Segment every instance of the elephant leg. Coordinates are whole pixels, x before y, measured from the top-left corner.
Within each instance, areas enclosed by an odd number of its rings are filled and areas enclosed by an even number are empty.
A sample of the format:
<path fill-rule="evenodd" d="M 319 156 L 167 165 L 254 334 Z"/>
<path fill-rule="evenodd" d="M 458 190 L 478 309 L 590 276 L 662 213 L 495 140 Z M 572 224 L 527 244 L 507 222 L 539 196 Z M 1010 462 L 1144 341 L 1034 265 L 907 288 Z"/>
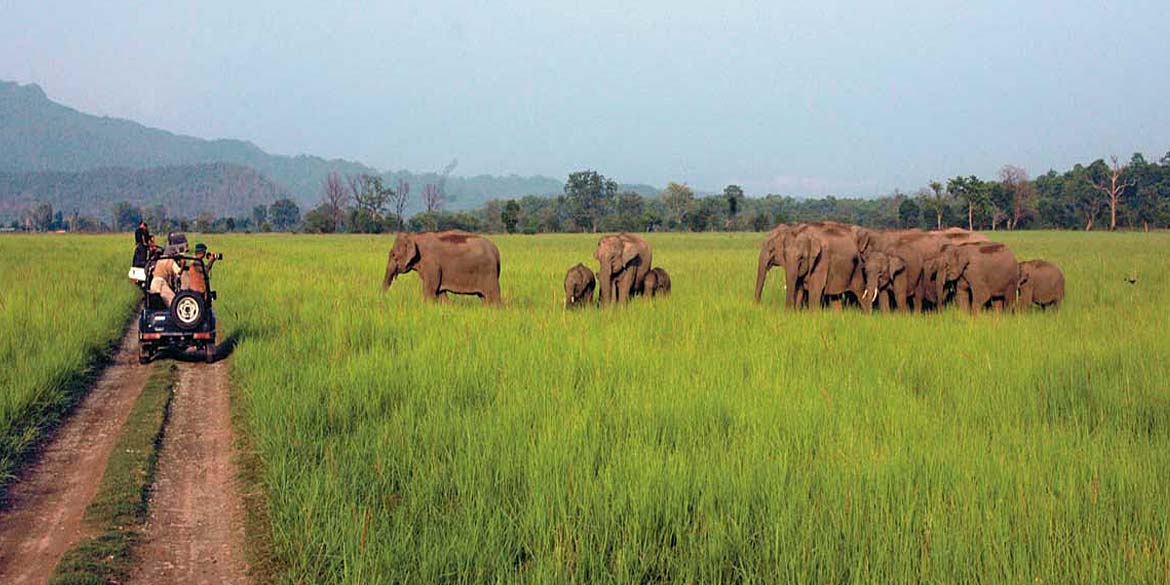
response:
<path fill-rule="evenodd" d="M 830 306 L 834 312 L 838 313 L 842 311 L 842 301 L 843 295 L 832 298 L 830 302 Z"/>
<path fill-rule="evenodd" d="M 419 270 L 420 281 L 422 285 L 422 291 L 424 299 L 430 301 L 437 301 L 440 291 L 440 275 L 437 269 L 427 270 Z"/>
<path fill-rule="evenodd" d="M 989 292 L 982 289 L 982 288 L 973 286 L 971 289 L 971 302 L 970 309 L 972 315 L 979 315 L 985 305 L 990 301 L 991 297 Z"/>
<path fill-rule="evenodd" d="M 1018 309 L 1018 280 L 1011 280 L 1007 286 L 1004 295 L 1004 303 L 1007 310 L 1011 312 L 1016 312 Z"/>
<path fill-rule="evenodd" d="M 628 302 L 634 290 L 634 272 L 627 270 L 622 273 L 618 280 L 618 302 L 624 304 Z"/>
<path fill-rule="evenodd" d="M 888 313 L 891 311 L 891 307 L 889 295 L 888 291 L 883 290 L 877 293 L 879 296 L 879 304 L 880 310 L 884 313 Z"/>
<path fill-rule="evenodd" d="M 907 293 L 904 286 L 894 288 L 895 302 L 898 312 L 907 312 L 910 308 L 908 304 L 908 300 Z"/>
<path fill-rule="evenodd" d="M 493 282 L 485 286 L 484 292 L 480 295 L 483 305 L 501 305 L 501 300 L 499 286 L 498 282 Z"/>
<path fill-rule="evenodd" d="M 955 285 L 954 296 L 958 303 L 961 310 L 965 312 L 969 312 L 971 303 L 971 290 L 969 286 L 961 282 Z"/>
<path fill-rule="evenodd" d="M 807 287 L 808 303 L 810 310 L 816 311 L 822 309 L 822 304 L 825 300 L 824 293 L 827 282 L 827 274 L 820 272 L 813 272 L 807 282 Z"/>

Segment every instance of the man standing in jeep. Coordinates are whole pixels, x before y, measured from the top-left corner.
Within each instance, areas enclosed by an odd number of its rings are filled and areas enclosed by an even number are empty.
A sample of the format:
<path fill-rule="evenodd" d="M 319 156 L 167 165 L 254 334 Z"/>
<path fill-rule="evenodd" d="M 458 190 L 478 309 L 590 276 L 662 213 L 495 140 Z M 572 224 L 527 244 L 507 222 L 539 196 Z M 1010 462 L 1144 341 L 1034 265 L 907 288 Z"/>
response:
<path fill-rule="evenodd" d="M 200 292 L 206 294 L 208 287 L 205 274 L 209 274 L 213 265 L 217 258 L 216 254 L 208 254 L 207 248 L 204 243 L 200 242 L 194 246 L 195 258 L 189 265 L 184 273 L 183 280 L 183 288 Z"/>

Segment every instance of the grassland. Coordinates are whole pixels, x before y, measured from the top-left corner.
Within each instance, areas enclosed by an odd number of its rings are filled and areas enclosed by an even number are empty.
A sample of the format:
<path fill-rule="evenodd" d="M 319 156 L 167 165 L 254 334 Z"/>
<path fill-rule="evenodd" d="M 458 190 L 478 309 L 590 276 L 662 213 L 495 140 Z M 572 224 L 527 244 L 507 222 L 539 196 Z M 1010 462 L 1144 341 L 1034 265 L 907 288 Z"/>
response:
<path fill-rule="evenodd" d="M 421 304 L 416 276 L 402 277 L 386 295 L 378 287 L 391 236 L 208 236 L 201 238 L 228 257 L 214 273 L 222 335 L 236 343 L 232 359 L 237 415 L 257 452 L 271 527 L 270 543 L 289 582 L 973 582 L 1167 582 L 1170 573 L 1170 301 L 1170 234 L 1023 233 L 1003 235 L 1022 258 L 1046 257 L 1064 266 L 1070 295 L 1061 313 L 970 317 L 952 311 L 939 315 L 792 314 L 781 310 L 780 272 L 774 272 L 761 307 L 751 302 L 758 234 L 650 235 L 657 263 L 671 270 L 674 296 L 607 311 L 562 311 L 560 281 L 569 265 L 590 260 L 594 236 L 493 237 L 502 251 L 505 309 L 483 309 L 473 300 L 442 306 Z M 84 373 L 120 332 L 137 295 L 124 279 L 129 237 L 4 237 L 0 239 L 0 459 L 4 467 L 77 395 Z"/>
<path fill-rule="evenodd" d="M 416 276 L 401 277 L 386 295 L 378 287 L 391 237 L 209 237 L 229 257 L 216 270 L 221 327 L 238 342 L 232 364 L 238 409 L 261 459 L 274 548 L 291 582 L 469 582 L 1165 582 L 1170 576 L 1170 303 L 1170 234 L 1029 233 L 1004 235 L 1021 258 L 1046 257 L 1064 266 L 1070 295 L 1061 313 L 970 317 L 952 311 L 941 315 L 792 314 L 783 311 L 777 271 L 761 307 L 751 302 L 758 234 L 651 235 L 655 260 L 673 274 L 674 296 L 614 310 L 566 312 L 560 308 L 562 274 L 573 262 L 590 260 L 595 236 L 494 237 L 503 255 L 504 309 L 487 311 L 473 301 L 442 306 L 421 304 Z"/>
<path fill-rule="evenodd" d="M 134 245 L 128 236 L 38 236 L 0 235 L 0 487 L 8 481 L 17 461 L 82 393 L 88 376 L 120 338 L 138 290 L 127 282 L 126 275 Z"/>

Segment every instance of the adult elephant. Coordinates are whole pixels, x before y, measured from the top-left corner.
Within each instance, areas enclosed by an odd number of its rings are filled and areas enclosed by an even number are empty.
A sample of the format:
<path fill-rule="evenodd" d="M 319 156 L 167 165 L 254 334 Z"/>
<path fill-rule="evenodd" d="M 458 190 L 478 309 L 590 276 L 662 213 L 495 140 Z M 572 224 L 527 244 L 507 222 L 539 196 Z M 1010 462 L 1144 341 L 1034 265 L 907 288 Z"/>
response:
<path fill-rule="evenodd" d="M 938 261 L 938 273 L 936 292 L 939 299 L 944 298 L 945 287 L 954 284 L 956 297 L 961 307 L 968 308 L 974 314 L 978 314 L 989 301 L 1001 302 L 1012 310 L 1016 307 L 1019 275 L 1019 267 L 1013 254 L 1004 244 L 976 242 L 947 247 Z"/>
<path fill-rule="evenodd" d="M 444 293 L 474 295 L 480 297 L 484 304 L 499 304 L 501 300 L 499 283 L 500 265 L 500 255 L 496 246 L 489 240 L 478 235 L 462 231 L 441 231 L 417 233 L 398 232 L 393 247 L 390 251 L 383 282 L 383 291 L 387 290 L 399 274 L 415 271 L 419 273 L 424 298 L 428 300 L 446 300 Z"/>
<path fill-rule="evenodd" d="M 871 254 L 878 253 L 899 258 L 905 263 L 902 280 L 890 290 L 894 295 L 894 301 L 899 311 L 908 311 L 911 307 L 911 299 L 915 309 L 923 312 L 928 304 L 937 304 L 932 287 L 933 283 L 926 268 L 928 263 L 939 256 L 947 242 L 943 236 L 918 230 L 905 230 L 883 231 L 857 227 L 856 232 L 859 252 L 864 266 Z"/>
<path fill-rule="evenodd" d="M 755 300 L 760 302 L 767 272 L 774 266 L 784 266 L 786 279 L 786 307 L 797 308 L 806 300 L 810 308 L 819 309 L 823 301 L 830 300 L 835 309 L 839 309 L 845 293 L 851 293 L 859 299 L 864 286 L 855 234 L 852 227 L 834 222 L 815 222 L 788 226 L 782 223 L 772 230 L 761 246 L 755 292 Z"/>
<path fill-rule="evenodd" d="M 652 254 L 651 246 L 641 237 L 625 232 L 604 237 L 600 240 L 594 254 L 599 263 L 598 279 L 600 301 L 602 305 L 617 302 L 626 303 L 632 295 L 641 294 L 644 280 L 651 268 Z"/>

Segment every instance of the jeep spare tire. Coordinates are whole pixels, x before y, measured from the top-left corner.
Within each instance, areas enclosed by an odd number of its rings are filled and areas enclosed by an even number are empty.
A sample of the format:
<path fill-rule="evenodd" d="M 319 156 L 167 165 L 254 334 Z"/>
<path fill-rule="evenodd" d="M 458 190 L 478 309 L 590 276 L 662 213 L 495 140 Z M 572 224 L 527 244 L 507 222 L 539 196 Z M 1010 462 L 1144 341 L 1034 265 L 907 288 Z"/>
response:
<path fill-rule="evenodd" d="M 175 296 L 170 306 L 170 315 L 173 321 L 178 328 L 185 331 L 192 331 L 198 328 L 205 318 L 206 306 L 202 294 L 194 291 L 182 291 Z"/>

